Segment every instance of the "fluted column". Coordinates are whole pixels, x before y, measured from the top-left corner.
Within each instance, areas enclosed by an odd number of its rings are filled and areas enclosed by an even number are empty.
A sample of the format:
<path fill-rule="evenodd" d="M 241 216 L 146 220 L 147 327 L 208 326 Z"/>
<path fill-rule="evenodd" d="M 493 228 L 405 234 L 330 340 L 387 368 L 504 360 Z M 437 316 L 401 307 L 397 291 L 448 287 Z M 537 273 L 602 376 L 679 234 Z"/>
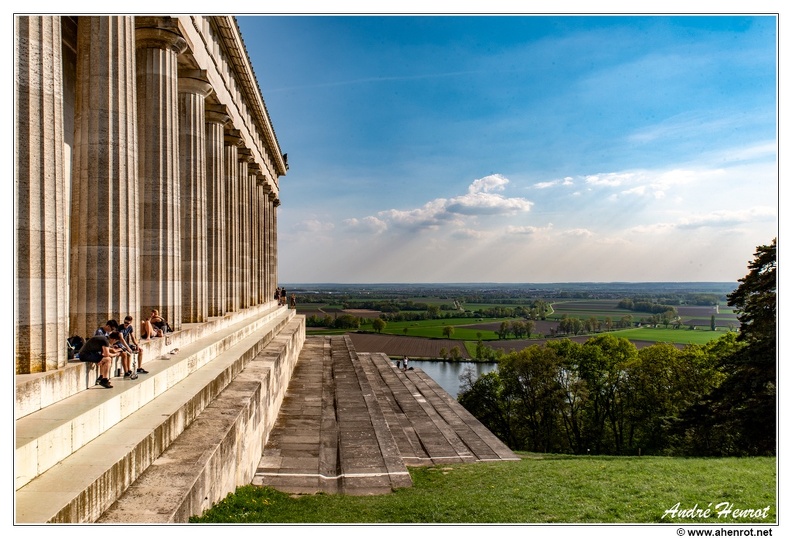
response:
<path fill-rule="evenodd" d="M 203 71 L 185 71 L 180 73 L 179 84 L 179 162 L 181 199 L 180 203 L 181 215 L 181 258 L 182 321 L 186 323 L 206 322 L 208 316 L 207 275 L 207 204 L 206 168 L 205 111 L 205 99 L 212 89 Z"/>
<path fill-rule="evenodd" d="M 256 304 L 266 303 L 267 299 L 265 292 L 265 273 L 264 266 L 266 258 L 265 255 L 265 216 L 263 204 L 266 196 L 263 185 L 264 181 L 264 177 L 261 173 L 256 176 L 255 189 L 256 211 L 256 222 L 255 226 L 256 234 L 256 281 L 257 285 L 256 290 Z"/>
<path fill-rule="evenodd" d="M 259 275 L 258 265 L 259 259 L 258 253 L 259 249 L 258 242 L 259 238 L 258 227 L 258 211 L 259 205 L 258 198 L 257 181 L 256 179 L 259 168 L 257 163 L 252 163 L 248 166 L 249 178 L 248 187 L 250 195 L 250 263 L 251 271 L 249 297 L 251 306 L 259 303 L 258 285 Z"/>
<path fill-rule="evenodd" d="M 70 292 L 70 331 L 85 336 L 91 336 L 95 328 L 108 319 L 126 315 L 139 316 L 140 297 L 138 265 L 140 241 L 139 230 L 139 200 L 138 189 L 134 27 L 133 17 L 112 16 L 82 17 L 78 20 L 74 150 L 72 180 Z"/>
<path fill-rule="evenodd" d="M 277 287 L 278 279 L 278 248 L 277 243 L 278 239 L 277 230 L 277 207 L 281 204 L 275 193 L 270 193 L 271 207 L 271 247 L 271 278 L 274 294 L 274 288 Z"/>
<path fill-rule="evenodd" d="M 224 105 L 206 105 L 206 121 L 205 126 L 206 136 L 207 192 L 207 286 L 208 316 L 223 316 L 227 308 L 226 255 L 225 181 L 223 149 L 224 143 L 224 126 L 231 120 Z"/>
<path fill-rule="evenodd" d="M 185 50 L 186 43 L 179 33 L 176 21 L 167 17 L 136 17 L 136 47 L 140 170 L 141 184 L 141 304 L 145 316 L 152 309 L 159 309 L 161 315 L 177 330 L 182 326 L 180 194 L 177 55 Z"/>
<path fill-rule="evenodd" d="M 250 239 L 251 235 L 250 224 L 250 191 L 249 186 L 250 180 L 248 168 L 252 158 L 252 152 L 247 148 L 240 148 L 239 153 L 239 195 L 240 199 L 239 210 L 237 217 L 240 228 L 240 261 L 241 275 L 240 304 L 241 308 L 250 307 L 250 286 L 251 276 Z"/>
<path fill-rule="evenodd" d="M 63 147 L 63 90 L 61 60 L 61 34 L 60 17 L 15 17 L 16 56 L 15 61 L 16 79 L 16 142 L 15 161 L 16 255 L 15 308 L 16 374 L 53 371 L 67 362 L 63 344 L 67 336 L 67 257 L 65 179 Z"/>
<path fill-rule="evenodd" d="M 225 143 L 224 150 L 224 160 L 226 180 L 225 184 L 226 246 L 227 286 L 226 311 L 238 311 L 240 307 L 241 273 L 239 252 L 240 244 L 239 211 L 239 184 L 238 177 L 239 168 L 238 151 L 242 144 L 242 140 L 237 130 L 228 130 L 224 138 Z"/>
<path fill-rule="evenodd" d="M 274 222 L 273 220 L 274 208 L 273 204 L 274 196 L 270 188 L 267 193 L 267 197 L 265 202 L 267 217 L 267 257 L 268 259 L 267 270 L 269 286 L 267 293 L 268 298 L 273 299 L 275 290 L 278 284 L 274 279 L 274 262 L 273 258 L 274 254 L 273 241 L 274 237 L 272 228 Z"/>

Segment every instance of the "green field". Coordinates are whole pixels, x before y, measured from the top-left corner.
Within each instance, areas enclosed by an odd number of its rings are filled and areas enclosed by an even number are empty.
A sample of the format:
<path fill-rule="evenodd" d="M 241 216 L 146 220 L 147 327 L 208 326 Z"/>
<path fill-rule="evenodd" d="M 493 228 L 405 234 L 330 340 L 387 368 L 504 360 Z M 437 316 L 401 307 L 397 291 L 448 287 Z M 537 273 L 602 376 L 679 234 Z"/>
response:
<path fill-rule="evenodd" d="M 719 338 L 729 331 L 719 329 L 715 331 L 700 329 L 695 330 L 683 329 L 647 328 L 636 328 L 632 329 L 619 330 L 611 332 L 615 336 L 637 341 L 662 342 L 684 344 L 705 344 L 710 341 Z"/>
<path fill-rule="evenodd" d="M 192 522 L 217 523 L 659 523 L 673 525 L 700 523 L 723 525 L 738 523 L 772 524 L 778 521 L 776 505 L 776 458 L 694 458 L 573 456 L 520 453 L 522 461 L 462 464 L 410 469 L 413 487 L 378 496 L 311 495 L 291 496 L 269 488 L 245 486 Z M 723 511 L 731 505 L 732 513 L 689 518 L 670 512 L 674 509 L 707 508 L 710 503 Z M 733 518 L 734 510 L 752 510 L 752 516 Z"/>
<path fill-rule="evenodd" d="M 382 333 L 398 335 L 405 335 L 404 329 L 407 328 L 406 336 L 433 338 L 446 338 L 443 334 L 443 329 L 451 325 L 454 329 L 451 339 L 460 340 L 479 340 L 479 333 L 482 340 L 494 340 L 498 338 L 496 332 L 486 330 L 463 327 L 474 324 L 499 322 L 513 319 L 485 319 L 481 320 L 472 318 L 453 318 L 449 319 L 443 319 L 397 322 L 388 322 Z"/>

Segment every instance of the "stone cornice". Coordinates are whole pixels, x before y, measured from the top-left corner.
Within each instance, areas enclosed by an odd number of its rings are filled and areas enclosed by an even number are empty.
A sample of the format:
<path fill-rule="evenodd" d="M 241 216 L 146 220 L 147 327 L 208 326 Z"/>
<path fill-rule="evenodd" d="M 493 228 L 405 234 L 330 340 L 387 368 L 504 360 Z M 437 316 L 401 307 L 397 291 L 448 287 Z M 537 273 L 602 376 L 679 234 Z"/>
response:
<path fill-rule="evenodd" d="M 270 147 L 271 157 L 276 166 L 276 171 L 279 176 L 286 175 L 287 167 L 282 154 L 254 72 L 235 17 L 231 16 L 211 16 L 210 20 L 218 35 L 221 39 L 236 80 L 244 94 L 251 112 L 258 126 Z"/>

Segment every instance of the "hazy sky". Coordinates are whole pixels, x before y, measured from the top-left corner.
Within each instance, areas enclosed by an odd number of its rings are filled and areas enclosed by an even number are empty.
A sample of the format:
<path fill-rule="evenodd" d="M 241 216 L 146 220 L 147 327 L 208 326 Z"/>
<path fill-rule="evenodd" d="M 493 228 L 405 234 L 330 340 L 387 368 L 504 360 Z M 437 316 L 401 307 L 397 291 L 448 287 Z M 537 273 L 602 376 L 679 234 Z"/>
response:
<path fill-rule="evenodd" d="M 776 127 L 776 18 L 771 16 L 246 16 L 237 18 L 282 150 L 288 154 L 290 171 L 280 179 L 279 240 L 280 282 L 549 282 L 572 281 L 733 281 L 745 275 L 756 246 L 769 243 L 778 233 L 778 181 Z"/>

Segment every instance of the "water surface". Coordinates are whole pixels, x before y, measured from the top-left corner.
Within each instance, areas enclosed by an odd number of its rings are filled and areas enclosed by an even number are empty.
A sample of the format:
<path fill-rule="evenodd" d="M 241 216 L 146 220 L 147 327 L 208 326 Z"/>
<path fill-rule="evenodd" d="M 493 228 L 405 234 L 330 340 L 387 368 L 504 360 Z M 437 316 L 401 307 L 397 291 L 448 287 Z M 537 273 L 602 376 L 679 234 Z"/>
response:
<path fill-rule="evenodd" d="M 460 377 L 467 368 L 473 369 L 476 377 L 487 373 L 497 369 L 497 363 L 459 362 L 430 361 L 424 360 L 411 360 L 409 362 L 409 366 L 422 369 L 428 375 L 453 397 L 456 398 L 460 390 Z"/>

